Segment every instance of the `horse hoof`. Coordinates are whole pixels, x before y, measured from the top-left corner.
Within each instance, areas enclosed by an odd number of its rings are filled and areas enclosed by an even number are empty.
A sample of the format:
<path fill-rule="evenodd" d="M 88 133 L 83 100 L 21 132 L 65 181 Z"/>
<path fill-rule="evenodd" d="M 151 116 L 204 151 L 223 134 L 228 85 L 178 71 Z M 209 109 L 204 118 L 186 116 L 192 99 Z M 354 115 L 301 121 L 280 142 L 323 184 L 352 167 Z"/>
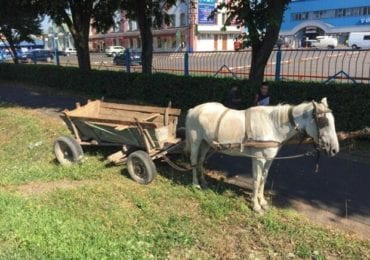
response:
<path fill-rule="evenodd" d="M 201 186 L 202 189 L 208 189 L 208 184 L 206 183 L 202 183 Z"/>
<path fill-rule="evenodd" d="M 263 210 L 268 211 L 270 208 L 268 204 L 264 204 L 266 205 L 261 205 L 261 206 Z"/>
<path fill-rule="evenodd" d="M 254 207 L 253 210 L 260 215 L 263 215 L 264 214 L 264 210 L 260 207 Z"/>
<path fill-rule="evenodd" d="M 192 184 L 192 187 L 195 189 L 201 190 L 203 188 L 198 184 Z"/>

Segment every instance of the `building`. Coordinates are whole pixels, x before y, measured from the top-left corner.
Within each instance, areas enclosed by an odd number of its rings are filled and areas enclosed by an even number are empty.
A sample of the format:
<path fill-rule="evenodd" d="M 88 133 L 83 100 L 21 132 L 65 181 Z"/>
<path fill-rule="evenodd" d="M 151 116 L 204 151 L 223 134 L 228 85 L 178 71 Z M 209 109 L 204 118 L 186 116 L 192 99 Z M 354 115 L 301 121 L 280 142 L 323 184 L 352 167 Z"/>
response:
<path fill-rule="evenodd" d="M 219 13 L 213 20 L 208 20 L 208 17 L 214 9 L 216 5 L 225 0 L 199 0 L 191 4 L 189 0 L 178 0 L 176 5 L 167 10 L 171 22 L 169 25 L 165 25 L 160 29 L 153 29 L 153 50 L 158 52 L 165 51 L 203 51 L 226 50 L 234 50 L 234 39 L 241 33 L 241 29 L 238 29 L 236 25 L 229 26 L 223 31 L 223 25 L 226 19 L 226 13 Z M 137 22 L 126 19 L 124 13 L 118 12 L 115 16 L 115 26 L 106 33 L 102 34 L 98 33 L 92 27 L 90 31 L 90 49 L 99 52 L 103 52 L 106 47 L 111 46 L 118 45 L 135 50 L 141 50 L 141 40 L 140 33 Z"/>
<path fill-rule="evenodd" d="M 178 0 L 176 5 L 167 10 L 170 20 L 170 25 L 165 25 L 160 29 L 155 29 L 152 31 L 153 35 L 153 46 L 155 51 L 176 51 L 181 50 L 187 40 L 189 28 L 188 24 L 188 4 L 184 1 Z M 103 52 L 106 47 L 118 45 L 135 50 L 141 50 L 141 40 L 140 33 L 137 22 L 125 18 L 125 13 L 117 12 L 115 16 L 115 26 L 106 33 L 103 34 L 97 33 L 95 29 L 91 28 L 90 33 L 90 48 L 94 51 Z"/>
<path fill-rule="evenodd" d="M 54 50 L 56 46 L 60 52 L 68 48 L 74 48 L 74 43 L 73 38 L 66 24 L 61 24 L 63 25 L 59 26 L 54 23 L 52 23 L 47 29 L 45 34 L 43 36 L 45 44 L 45 49 Z"/>
<path fill-rule="evenodd" d="M 297 0 L 291 2 L 284 15 L 284 20 L 281 27 L 280 35 L 290 40 L 293 46 L 299 47 L 302 40 L 306 38 L 312 39 L 319 35 L 331 35 L 337 37 L 339 44 L 345 44 L 346 41 L 350 32 L 370 32 L 370 0 L 339 0 L 335 1 L 313 0 Z"/>
<path fill-rule="evenodd" d="M 199 51 L 219 51 L 234 50 L 234 42 L 235 38 L 241 34 L 243 30 L 236 25 L 236 24 L 223 28 L 227 17 L 225 11 L 222 11 L 217 14 L 214 19 L 208 19 L 209 16 L 214 9 L 218 3 L 225 2 L 225 0 L 198 0 L 198 4 L 196 6 L 197 18 L 195 22 L 196 26 L 196 36 L 194 39 L 194 50 Z"/>

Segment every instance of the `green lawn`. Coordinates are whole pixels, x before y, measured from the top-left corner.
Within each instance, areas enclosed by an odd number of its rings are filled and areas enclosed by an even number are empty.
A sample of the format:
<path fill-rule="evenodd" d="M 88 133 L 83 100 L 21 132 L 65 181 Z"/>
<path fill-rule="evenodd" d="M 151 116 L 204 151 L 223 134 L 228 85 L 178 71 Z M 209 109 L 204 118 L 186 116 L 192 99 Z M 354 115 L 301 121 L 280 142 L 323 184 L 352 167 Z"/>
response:
<path fill-rule="evenodd" d="M 319 259 L 330 258 L 341 258 L 360 259 L 370 255 L 370 243 L 351 236 L 316 226 L 300 215 L 290 210 L 273 209 L 263 216 L 259 216 L 251 211 L 242 194 L 216 182 L 208 191 L 199 191 L 191 187 L 189 174 L 179 174 L 164 166 L 159 167 L 159 174 L 154 182 L 148 186 L 139 185 L 128 178 L 122 167 L 107 167 L 103 160 L 105 156 L 98 151 L 91 151 L 82 165 L 65 168 L 56 164 L 52 152 L 52 144 L 55 137 L 68 132 L 60 119 L 49 117 L 36 111 L 5 105 L 0 107 L 0 259 L 19 258 L 99 258 L 135 259 L 150 258 L 221 258 L 225 259 L 234 258 L 246 259 L 256 257 L 278 259 L 290 256 Z"/>

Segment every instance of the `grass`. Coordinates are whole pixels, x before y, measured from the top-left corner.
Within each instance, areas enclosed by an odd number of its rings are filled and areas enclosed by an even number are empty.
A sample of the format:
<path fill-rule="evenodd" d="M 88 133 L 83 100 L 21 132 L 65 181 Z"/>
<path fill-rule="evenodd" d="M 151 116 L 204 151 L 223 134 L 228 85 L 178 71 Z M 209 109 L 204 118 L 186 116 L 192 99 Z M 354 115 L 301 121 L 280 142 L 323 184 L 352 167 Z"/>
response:
<path fill-rule="evenodd" d="M 219 183 L 213 185 L 211 189 L 204 191 L 193 189 L 190 184 L 190 176 L 177 173 L 164 166 L 158 165 L 160 173 L 154 182 L 148 186 L 139 185 L 128 178 L 121 167 L 106 167 L 103 161 L 105 154 L 95 151 L 88 152 L 86 161 L 80 165 L 65 168 L 56 164 L 52 152 L 53 139 L 67 131 L 61 120 L 47 116 L 37 111 L 6 105 L 1 105 L 0 113 L 0 258 L 8 259 L 51 258 L 101 258 L 123 259 L 172 258 L 199 258 L 203 259 L 216 258 L 287 258 L 291 256 L 316 259 L 335 258 L 360 259 L 370 255 L 370 243 L 348 235 L 316 226 L 300 215 L 290 210 L 273 209 L 263 216 L 259 216 L 251 211 L 243 196 Z"/>

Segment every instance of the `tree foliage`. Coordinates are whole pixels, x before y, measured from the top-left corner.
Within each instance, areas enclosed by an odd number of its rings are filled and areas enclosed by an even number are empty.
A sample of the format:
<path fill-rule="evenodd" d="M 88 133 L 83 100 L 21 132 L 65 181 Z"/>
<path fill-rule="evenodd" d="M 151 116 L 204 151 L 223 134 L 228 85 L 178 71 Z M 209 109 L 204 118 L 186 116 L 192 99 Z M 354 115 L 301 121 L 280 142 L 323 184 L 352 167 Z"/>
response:
<path fill-rule="evenodd" d="M 29 1 L 17 0 L 8 1 L 10 0 L 0 0 L 0 33 L 4 36 L 7 43 L 11 52 L 14 62 L 18 64 L 17 46 L 20 42 L 24 41 L 31 42 L 35 42 L 31 35 L 37 35 L 41 34 L 41 18 L 39 15 L 38 9 Z M 3 40 L 4 44 L 6 42 Z"/>
<path fill-rule="evenodd" d="M 35 0 L 42 5 L 42 12 L 50 16 L 55 23 L 59 25 L 65 23 L 68 27 L 74 40 L 78 58 L 79 68 L 83 70 L 90 70 L 91 68 L 89 50 L 89 37 L 90 25 L 92 24 L 99 32 L 108 30 L 110 28 L 114 25 L 114 18 L 113 20 L 114 13 L 119 7 L 120 0 L 52 0 L 54 1 L 46 0 Z"/>
<path fill-rule="evenodd" d="M 269 57 L 278 38 L 281 25 L 285 9 L 291 0 L 234 0 L 219 5 L 213 14 L 214 15 L 218 12 L 226 10 L 227 16 L 225 25 L 229 25 L 233 23 L 237 24 L 248 29 L 243 41 L 244 45 L 252 47 L 252 63 L 249 78 L 257 84 L 262 82 L 264 75 L 264 70 Z"/>
<path fill-rule="evenodd" d="M 121 0 L 121 9 L 125 11 L 126 18 L 131 19 L 137 21 L 140 31 L 142 43 L 142 71 L 145 73 L 152 73 L 153 42 L 152 28 L 161 28 L 165 24 L 169 24 L 169 18 L 166 12 L 171 7 L 176 4 L 176 0 L 165 0 L 161 1 L 155 0 Z"/>

